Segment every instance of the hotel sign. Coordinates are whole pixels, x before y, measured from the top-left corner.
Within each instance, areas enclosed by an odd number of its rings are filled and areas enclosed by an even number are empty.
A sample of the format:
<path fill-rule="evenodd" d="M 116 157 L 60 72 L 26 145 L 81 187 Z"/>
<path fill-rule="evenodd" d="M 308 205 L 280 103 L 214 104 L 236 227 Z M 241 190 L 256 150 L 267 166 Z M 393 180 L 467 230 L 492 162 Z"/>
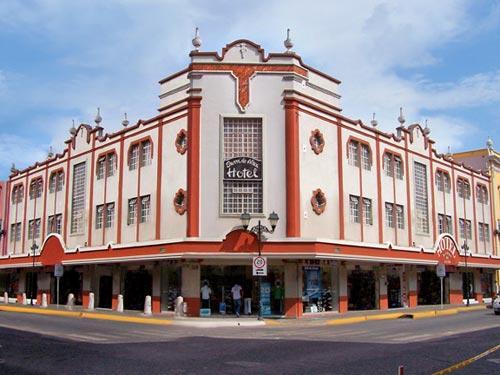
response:
<path fill-rule="evenodd" d="M 262 162 L 256 159 L 251 158 L 247 157 L 236 157 L 224 161 L 224 180 L 247 181 L 262 181 Z"/>

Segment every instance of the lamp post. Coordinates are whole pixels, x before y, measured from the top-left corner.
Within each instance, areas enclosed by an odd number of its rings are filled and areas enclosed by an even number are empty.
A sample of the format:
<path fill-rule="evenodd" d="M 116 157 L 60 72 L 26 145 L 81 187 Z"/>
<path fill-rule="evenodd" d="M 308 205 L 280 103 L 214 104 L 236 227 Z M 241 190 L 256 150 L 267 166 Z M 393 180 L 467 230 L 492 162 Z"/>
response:
<path fill-rule="evenodd" d="M 261 224 L 260 218 L 257 225 L 252 227 L 248 229 L 249 224 L 251 219 L 251 215 L 246 211 L 240 215 L 240 219 L 242 223 L 244 230 L 257 234 L 258 240 L 258 255 L 261 256 L 262 237 L 262 233 L 266 233 L 273 234 L 279 220 L 278 214 L 273 211 L 269 216 L 268 219 L 271 226 L 271 229 Z M 258 320 L 262 320 L 262 306 L 261 281 L 261 277 L 258 276 L 258 295 L 259 301 Z"/>
<path fill-rule="evenodd" d="M 31 288 L 30 286 L 31 291 L 30 296 L 31 294 L 31 305 L 33 305 L 34 294 L 35 288 L 35 282 L 34 284 L 35 278 L 35 257 L 36 251 L 38 248 L 38 246 L 34 241 L 31 247 L 32 253 L 32 263 L 31 282 Z"/>
<path fill-rule="evenodd" d="M 468 272 L 467 253 L 469 249 L 469 248 L 465 239 L 463 246 L 462 244 L 462 249 L 464 250 L 465 254 L 465 275 L 466 293 L 466 306 L 469 306 L 469 289 Z"/>

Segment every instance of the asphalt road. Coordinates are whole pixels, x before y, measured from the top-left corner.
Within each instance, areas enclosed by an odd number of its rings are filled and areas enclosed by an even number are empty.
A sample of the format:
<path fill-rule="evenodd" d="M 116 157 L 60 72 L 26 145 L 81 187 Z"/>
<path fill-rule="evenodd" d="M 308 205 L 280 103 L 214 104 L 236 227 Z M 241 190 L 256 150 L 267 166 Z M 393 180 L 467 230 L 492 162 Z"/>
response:
<path fill-rule="evenodd" d="M 321 322 L 260 327 L 201 328 L 172 326 L 149 326 L 136 324 L 0 312 L 0 374 L 24 374 L 28 373 L 57 374 L 251 374 L 396 374 L 399 365 L 405 365 L 405 374 L 429 374 L 479 354 L 500 343 L 500 317 L 494 315 L 490 309 L 445 317 L 417 320 L 408 319 L 372 322 L 340 326 L 323 326 Z M 457 372 L 457 374 L 500 374 L 500 349 Z"/>

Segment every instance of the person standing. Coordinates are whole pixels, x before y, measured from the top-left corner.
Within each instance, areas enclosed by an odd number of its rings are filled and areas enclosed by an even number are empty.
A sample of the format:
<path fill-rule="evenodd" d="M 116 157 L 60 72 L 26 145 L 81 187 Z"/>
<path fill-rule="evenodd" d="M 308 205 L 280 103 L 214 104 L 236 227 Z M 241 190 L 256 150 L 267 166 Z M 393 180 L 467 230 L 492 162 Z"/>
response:
<path fill-rule="evenodd" d="M 280 316 L 283 312 L 283 306 L 284 290 L 279 279 L 278 279 L 275 284 L 274 288 L 273 289 L 273 298 L 276 311 Z"/>
<path fill-rule="evenodd" d="M 243 292 L 242 287 L 237 283 L 235 283 L 231 290 L 233 300 L 234 304 L 234 311 L 237 317 L 241 316 L 240 315 L 241 303 Z"/>
<path fill-rule="evenodd" d="M 210 288 L 207 280 L 205 280 L 201 289 L 202 308 L 210 308 L 210 299 L 212 292 L 211 288 Z"/>

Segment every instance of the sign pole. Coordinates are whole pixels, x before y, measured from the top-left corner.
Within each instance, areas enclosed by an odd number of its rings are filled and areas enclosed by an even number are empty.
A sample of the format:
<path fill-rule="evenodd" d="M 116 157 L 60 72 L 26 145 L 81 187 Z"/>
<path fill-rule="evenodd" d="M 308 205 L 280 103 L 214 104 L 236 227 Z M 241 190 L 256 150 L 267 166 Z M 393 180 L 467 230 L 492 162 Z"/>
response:
<path fill-rule="evenodd" d="M 56 300 L 57 308 L 59 308 L 59 284 L 60 278 L 59 276 L 55 279 L 57 279 L 56 292 Z"/>
<path fill-rule="evenodd" d="M 443 308 L 443 278 L 441 275 L 440 280 L 441 296 L 441 311 Z"/>

